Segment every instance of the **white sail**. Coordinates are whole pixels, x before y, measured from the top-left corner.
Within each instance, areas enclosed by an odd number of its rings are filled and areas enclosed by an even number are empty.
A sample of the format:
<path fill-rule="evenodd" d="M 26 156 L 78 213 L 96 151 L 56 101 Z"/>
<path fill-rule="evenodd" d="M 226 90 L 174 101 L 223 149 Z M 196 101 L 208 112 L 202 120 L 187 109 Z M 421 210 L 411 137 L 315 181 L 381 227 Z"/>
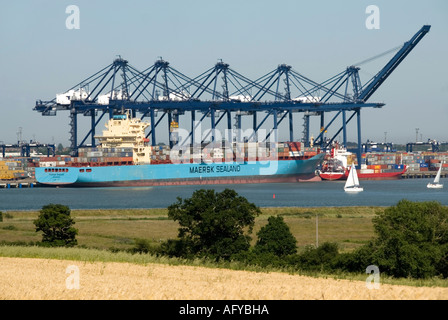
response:
<path fill-rule="evenodd" d="M 441 171 L 442 167 L 441 165 L 434 180 L 434 184 L 438 184 L 440 181 Z"/>
<path fill-rule="evenodd" d="M 344 188 L 345 191 L 363 191 L 363 188 L 359 186 L 359 181 L 356 170 L 356 169 L 353 163 L 352 165 L 349 174 L 349 175 L 346 181 Z"/>
<path fill-rule="evenodd" d="M 443 188 L 443 184 L 440 183 L 441 169 L 442 171 L 443 162 L 442 162 L 435 178 L 433 183 L 428 183 L 427 187 L 430 188 L 434 188 L 438 189 Z"/>
<path fill-rule="evenodd" d="M 355 185 L 354 181 L 353 172 L 354 172 L 353 167 L 350 169 L 349 176 L 347 178 L 344 188 L 349 188 L 354 186 Z"/>
<path fill-rule="evenodd" d="M 352 164 L 353 178 L 354 184 L 355 186 L 359 186 L 360 185 L 356 169 L 354 165 L 355 164 Z"/>

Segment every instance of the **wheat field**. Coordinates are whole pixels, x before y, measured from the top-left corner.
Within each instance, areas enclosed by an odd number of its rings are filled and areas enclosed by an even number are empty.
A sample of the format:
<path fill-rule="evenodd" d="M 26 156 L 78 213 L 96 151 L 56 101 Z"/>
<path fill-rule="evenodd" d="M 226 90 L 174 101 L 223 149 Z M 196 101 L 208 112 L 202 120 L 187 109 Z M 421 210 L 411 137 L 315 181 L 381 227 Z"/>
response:
<path fill-rule="evenodd" d="M 448 300 L 448 288 L 436 287 L 417 287 L 381 284 L 379 289 L 368 289 L 365 281 L 326 279 L 276 272 L 256 272 L 189 266 L 175 266 L 149 263 L 145 265 L 114 262 L 90 262 L 48 259 L 0 257 L 0 299 L 7 300 L 317 300 Z"/>

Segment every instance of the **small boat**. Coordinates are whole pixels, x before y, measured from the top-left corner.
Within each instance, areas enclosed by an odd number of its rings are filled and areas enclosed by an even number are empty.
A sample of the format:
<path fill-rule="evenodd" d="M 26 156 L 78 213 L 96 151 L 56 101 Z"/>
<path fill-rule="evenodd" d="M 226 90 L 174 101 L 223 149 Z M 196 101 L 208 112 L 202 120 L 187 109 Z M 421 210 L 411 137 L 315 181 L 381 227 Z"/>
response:
<path fill-rule="evenodd" d="M 363 188 L 359 185 L 359 181 L 356 169 L 353 163 L 352 165 L 349 174 L 344 187 L 344 191 L 349 192 L 359 192 L 363 191 Z"/>
<path fill-rule="evenodd" d="M 434 183 L 428 183 L 427 188 L 434 188 L 438 189 L 443 188 L 443 184 L 440 183 L 440 179 L 442 167 L 442 163 L 441 165 L 433 182 Z"/>

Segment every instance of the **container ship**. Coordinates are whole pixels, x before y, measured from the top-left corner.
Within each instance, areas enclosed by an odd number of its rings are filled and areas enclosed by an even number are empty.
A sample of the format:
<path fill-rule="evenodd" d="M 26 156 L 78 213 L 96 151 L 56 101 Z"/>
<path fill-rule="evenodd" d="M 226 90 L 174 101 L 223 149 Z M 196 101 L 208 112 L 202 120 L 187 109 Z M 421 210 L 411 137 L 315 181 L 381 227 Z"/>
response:
<path fill-rule="evenodd" d="M 402 163 L 401 155 L 391 154 L 362 154 L 361 167 L 357 172 L 359 180 L 393 180 L 402 178 L 402 176 L 408 169 L 407 165 Z M 324 160 L 318 174 L 322 180 L 347 180 L 350 166 L 357 161 L 356 155 L 344 149 L 337 146 L 331 149 L 331 153 Z"/>
<path fill-rule="evenodd" d="M 150 124 L 137 118 L 132 118 L 129 112 L 114 116 L 108 121 L 102 135 L 94 137 L 99 141 L 99 147 L 91 148 L 79 148 L 77 157 L 64 158 L 64 161 L 41 162 L 39 167 L 35 167 L 35 177 L 38 184 L 42 186 L 75 187 L 145 186 L 166 185 L 215 184 L 254 183 L 295 182 L 321 180 L 316 174 L 316 169 L 323 161 L 325 154 L 315 147 L 302 148 L 301 142 L 268 143 L 250 142 L 214 143 L 183 146 L 176 144 L 171 148 L 166 145 L 150 146 L 149 141 L 145 136 L 145 130 Z M 176 124 L 170 126 L 175 128 Z"/>

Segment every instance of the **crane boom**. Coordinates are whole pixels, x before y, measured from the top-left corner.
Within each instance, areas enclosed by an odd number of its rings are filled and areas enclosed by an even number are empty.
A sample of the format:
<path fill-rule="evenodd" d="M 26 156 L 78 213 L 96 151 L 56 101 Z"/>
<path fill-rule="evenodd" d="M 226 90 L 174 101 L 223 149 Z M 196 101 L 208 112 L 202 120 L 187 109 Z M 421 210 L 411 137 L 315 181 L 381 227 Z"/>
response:
<path fill-rule="evenodd" d="M 412 50 L 418 43 L 429 31 L 431 26 L 429 25 L 424 25 L 409 41 L 405 43 L 401 49 L 394 56 L 379 73 L 375 76 L 373 78 L 365 89 L 361 93 L 358 98 L 363 101 L 367 101 L 370 97 L 396 68 Z"/>

